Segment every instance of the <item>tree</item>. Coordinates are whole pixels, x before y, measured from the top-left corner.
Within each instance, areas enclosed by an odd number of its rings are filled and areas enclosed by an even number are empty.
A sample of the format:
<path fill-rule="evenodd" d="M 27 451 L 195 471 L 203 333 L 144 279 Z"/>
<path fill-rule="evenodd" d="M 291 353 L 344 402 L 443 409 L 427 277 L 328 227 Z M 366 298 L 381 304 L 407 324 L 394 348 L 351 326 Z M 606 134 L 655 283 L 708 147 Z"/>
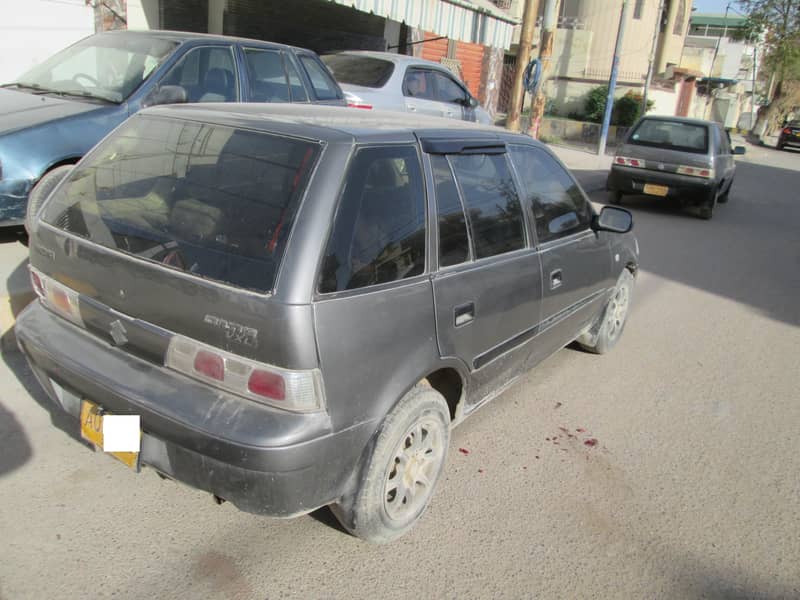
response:
<path fill-rule="evenodd" d="M 764 64 L 776 83 L 774 97 L 768 108 L 759 118 L 768 133 L 776 127 L 780 127 L 787 115 L 800 105 L 800 87 L 797 82 L 800 78 L 800 0 L 739 0 L 739 4 L 748 15 L 747 29 L 752 33 L 763 37 Z"/>

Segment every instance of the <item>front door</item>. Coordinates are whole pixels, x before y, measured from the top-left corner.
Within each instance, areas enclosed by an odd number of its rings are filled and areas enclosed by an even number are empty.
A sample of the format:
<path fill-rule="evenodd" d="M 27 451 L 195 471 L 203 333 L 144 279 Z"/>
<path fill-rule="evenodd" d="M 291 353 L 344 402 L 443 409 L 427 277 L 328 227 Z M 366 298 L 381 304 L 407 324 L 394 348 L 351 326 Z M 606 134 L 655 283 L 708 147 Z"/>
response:
<path fill-rule="evenodd" d="M 587 199 L 572 176 L 543 148 L 519 145 L 510 147 L 510 156 L 523 184 L 534 213 L 535 228 L 543 274 L 543 290 L 541 331 L 536 350 L 543 358 L 574 340 L 602 309 L 614 284 L 611 266 L 612 260 L 607 232 L 594 232 L 590 227 L 594 213 Z"/>
<path fill-rule="evenodd" d="M 438 270 L 433 278 L 438 343 L 442 357 L 458 357 L 472 373 L 472 387 L 467 403 L 474 405 L 501 387 L 519 372 L 526 359 L 528 343 L 535 335 L 540 318 L 541 270 L 537 253 L 531 246 L 524 214 L 504 149 L 498 154 L 433 154 L 429 156 L 436 199 Z"/>

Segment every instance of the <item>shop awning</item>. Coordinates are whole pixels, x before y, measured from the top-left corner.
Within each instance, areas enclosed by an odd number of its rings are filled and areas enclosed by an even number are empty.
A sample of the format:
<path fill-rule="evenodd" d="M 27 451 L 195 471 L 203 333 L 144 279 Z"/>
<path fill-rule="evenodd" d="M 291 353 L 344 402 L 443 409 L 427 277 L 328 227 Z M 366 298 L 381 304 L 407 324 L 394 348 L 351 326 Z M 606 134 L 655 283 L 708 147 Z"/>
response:
<path fill-rule="evenodd" d="M 408 26 L 420 29 L 453 39 L 506 49 L 511 45 L 513 27 L 519 22 L 487 0 L 330 0 L 336 3 L 404 23 Z"/>

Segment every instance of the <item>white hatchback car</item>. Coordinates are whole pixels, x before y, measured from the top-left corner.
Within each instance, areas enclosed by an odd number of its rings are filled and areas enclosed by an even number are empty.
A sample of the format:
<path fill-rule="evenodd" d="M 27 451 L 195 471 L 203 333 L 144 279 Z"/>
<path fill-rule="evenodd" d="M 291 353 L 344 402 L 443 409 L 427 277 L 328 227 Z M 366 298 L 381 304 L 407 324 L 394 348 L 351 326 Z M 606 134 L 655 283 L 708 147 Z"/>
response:
<path fill-rule="evenodd" d="M 493 124 L 493 120 L 489 114 L 470 93 L 465 84 L 456 78 L 450 70 L 438 63 L 414 57 L 386 52 L 356 51 L 346 51 L 338 53 L 325 55 L 321 57 L 339 83 L 344 92 L 349 106 L 368 109 L 375 108 L 424 114 L 477 122 L 483 124 Z"/>

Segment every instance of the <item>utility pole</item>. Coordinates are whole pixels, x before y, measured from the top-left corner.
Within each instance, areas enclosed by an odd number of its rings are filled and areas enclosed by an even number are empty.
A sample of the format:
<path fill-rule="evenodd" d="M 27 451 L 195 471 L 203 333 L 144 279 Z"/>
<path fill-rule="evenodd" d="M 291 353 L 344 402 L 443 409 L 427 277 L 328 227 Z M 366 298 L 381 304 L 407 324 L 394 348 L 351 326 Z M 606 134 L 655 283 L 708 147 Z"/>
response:
<path fill-rule="evenodd" d="M 544 86 L 549 69 L 557 24 L 557 17 L 559 0 L 546 0 L 542 27 L 542 31 L 539 55 L 540 69 L 539 80 L 531 112 L 531 135 L 538 139 L 540 125 L 544 114 L 546 100 L 544 92 Z"/>
<path fill-rule="evenodd" d="M 665 0 L 660 0 L 658 8 L 653 42 L 651 48 L 649 59 L 648 67 L 642 100 L 641 111 L 641 115 L 645 115 L 647 110 L 647 106 L 649 90 L 652 80 L 656 50 L 660 33 L 660 29 L 663 13 Z"/>
<path fill-rule="evenodd" d="M 532 42 L 538 10 L 539 0 L 525 0 L 522 26 L 517 54 L 515 75 L 511 93 L 511 104 L 506 123 L 506 128 L 515 132 L 520 130 L 520 115 L 524 97 L 523 82 L 525 70 L 530 60 Z"/>
<path fill-rule="evenodd" d="M 605 110 L 598 150 L 598 155 L 604 155 L 605 153 L 608 133 L 612 112 L 621 51 L 628 11 L 628 0 L 623 0 L 612 65 Z"/>

